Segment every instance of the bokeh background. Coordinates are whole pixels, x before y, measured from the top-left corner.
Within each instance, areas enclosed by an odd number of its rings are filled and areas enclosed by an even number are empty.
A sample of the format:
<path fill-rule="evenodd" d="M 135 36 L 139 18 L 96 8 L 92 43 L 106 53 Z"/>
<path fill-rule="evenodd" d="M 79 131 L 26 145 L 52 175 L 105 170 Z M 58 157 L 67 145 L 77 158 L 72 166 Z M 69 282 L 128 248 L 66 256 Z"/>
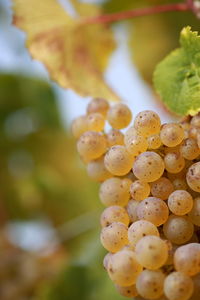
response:
<path fill-rule="evenodd" d="M 11 25 L 12 15 L 11 2 L 7 0 L 0 0 L 0 300 L 77 300 L 98 300 L 123 299 L 116 292 L 106 273 L 103 269 L 102 262 L 105 252 L 99 243 L 99 217 L 103 208 L 98 199 L 98 184 L 91 182 L 86 173 L 85 169 L 76 152 L 76 144 L 70 132 L 70 124 L 73 118 L 83 113 L 89 100 L 81 98 L 72 91 L 63 90 L 49 80 L 48 74 L 42 64 L 32 60 L 25 46 L 25 34 Z M 167 16 L 155 16 L 138 19 L 135 23 L 130 21 L 113 27 L 118 47 L 112 56 L 105 76 L 107 80 L 131 108 L 134 116 L 143 109 L 154 109 L 160 113 L 163 123 L 176 118 L 164 109 L 151 90 L 151 75 L 153 66 L 171 49 L 178 45 L 178 35 L 182 26 L 193 22 L 198 30 L 199 23 L 189 14 L 178 15 L 173 13 Z M 137 2 L 141 4 L 153 3 L 157 1 L 125 1 L 109 0 L 102 4 L 106 12 L 130 9 Z M 69 1 L 59 0 L 65 9 L 71 10 Z M 148 50 L 148 55 L 141 49 L 140 44 Z M 132 61 L 133 56 L 136 61 L 136 68 Z"/>

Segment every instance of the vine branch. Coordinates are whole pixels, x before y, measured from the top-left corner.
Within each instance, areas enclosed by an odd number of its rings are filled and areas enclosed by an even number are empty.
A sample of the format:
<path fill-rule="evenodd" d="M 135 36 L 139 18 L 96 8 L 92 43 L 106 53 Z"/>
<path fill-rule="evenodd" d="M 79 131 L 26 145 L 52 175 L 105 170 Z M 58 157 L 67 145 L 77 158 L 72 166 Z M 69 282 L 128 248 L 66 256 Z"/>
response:
<path fill-rule="evenodd" d="M 149 15 L 167 12 L 174 11 L 191 11 L 195 13 L 195 5 L 193 0 L 187 0 L 185 1 L 180 3 L 161 5 L 154 6 L 152 7 L 142 8 L 114 13 L 108 14 L 104 14 L 97 16 L 82 19 L 82 24 L 98 24 L 109 23 L 130 19 L 136 17 L 144 16 Z"/>

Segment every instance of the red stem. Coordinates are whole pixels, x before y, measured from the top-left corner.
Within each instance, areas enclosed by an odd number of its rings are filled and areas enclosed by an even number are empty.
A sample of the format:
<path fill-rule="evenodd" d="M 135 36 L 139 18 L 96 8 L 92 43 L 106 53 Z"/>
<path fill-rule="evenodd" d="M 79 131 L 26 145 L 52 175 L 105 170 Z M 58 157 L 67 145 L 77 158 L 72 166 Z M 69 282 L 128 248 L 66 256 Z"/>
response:
<path fill-rule="evenodd" d="M 120 21 L 133 18 L 133 17 L 137 17 L 155 14 L 167 12 L 172 11 L 185 11 L 192 10 L 193 6 L 193 1 L 189 0 L 188 0 L 184 3 L 168 4 L 164 5 L 160 5 L 152 7 L 135 9 L 133 10 L 126 11 L 115 13 L 102 15 L 86 18 L 83 19 L 81 23 L 84 24 L 90 24 L 105 23 L 109 23 L 117 21 Z"/>

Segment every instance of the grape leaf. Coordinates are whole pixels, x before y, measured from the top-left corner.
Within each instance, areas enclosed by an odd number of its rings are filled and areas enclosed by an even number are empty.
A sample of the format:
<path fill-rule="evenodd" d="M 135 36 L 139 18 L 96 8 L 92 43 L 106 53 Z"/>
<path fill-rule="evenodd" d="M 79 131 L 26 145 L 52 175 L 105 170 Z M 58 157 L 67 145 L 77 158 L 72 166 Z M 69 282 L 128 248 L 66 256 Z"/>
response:
<path fill-rule="evenodd" d="M 104 78 L 103 73 L 108 63 L 108 59 L 115 48 L 115 43 L 112 32 L 107 26 L 101 25 L 83 25 L 79 22 L 80 18 L 72 18 L 56 0 L 47 0 L 43 1 L 37 0 L 22 0 L 13 0 L 14 8 L 13 24 L 23 30 L 27 33 L 27 46 L 33 58 L 37 59 L 44 63 L 49 72 L 51 79 L 55 80 L 62 88 L 71 88 L 76 92 L 83 96 L 103 97 L 109 100 L 119 100 L 119 98 L 106 83 Z M 79 10 L 77 2 L 75 9 L 85 13 L 85 15 L 90 15 L 90 9 L 93 13 L 95 11 L 94 7 L 86 4 L 85 8 L 82 2 Z M 100 12 L 96 8 L 96 14 Z"/>
<path fill-rule="evenodd" d="M 173 51 L 162 61 L 157 66 L 154 73 L 154 85 L 157 92 L 160 95 L 161 99 L 169 109 L 179 115 L 189 115 L 187 114 L 195 115 L 200 109 L 200 37 L 197 32 L 192 32 L 190 27 L 184 27 L 181 33 L 180 40 L 181 47 Z"/>

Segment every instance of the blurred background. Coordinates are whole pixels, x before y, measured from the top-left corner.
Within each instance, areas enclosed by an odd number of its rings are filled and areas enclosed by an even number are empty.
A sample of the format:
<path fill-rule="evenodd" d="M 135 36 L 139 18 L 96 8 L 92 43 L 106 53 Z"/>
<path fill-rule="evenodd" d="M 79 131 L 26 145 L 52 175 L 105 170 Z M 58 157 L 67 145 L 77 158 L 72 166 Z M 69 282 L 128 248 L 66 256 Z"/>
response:
<path fill-rule="evenodd" d="M 73 118 L 84 113 L 87 104 L 90 99 L 83 99 L 72 91 L 63 90 L 49 80 L 48 74 L 42 64 L 32 60 L 25 46 L 25 34 L 11 25 L 12 19 L 11 2 L 7 0 L 0 0 L 0 300 L 7 300 L 41 300 L 94 300 L 123 299 L 116 292 L 106 273 L 103 269 L 102 262 L 105 252 L 99 243 L 99 217 L 103 208 L 98 199 L 98 184 L 91 182 L 76 152 L 76 144 L 70 133 L 70 124 Z M 151 89 L 151 74 L 156 63 L 178 44 L 179 32 L 184 25 L 193 24 L 198 31 L 199 24 L 191 14 L 182 14 L 172 13 L 167 16 L 155 16 L 138 19 L 135 23 L 131 21 L 112 27 L 116 36 L 117 48 L 110 61 L 105 77 L 117 92 L 132 109 L 134 115 L 144 109 L 156 109 L 164 122 L 177 118 L 166 111 L 156 99 Z M 136 2 L 142 5 L 151 4 L 159 1 L 109 1 L 99 1 L 106 12 L 124 10 L 135 6 Z M 140 44 L 148 50 L 148 56 L 143 59 Z M 70 9 L 69 1 L 61 1 L 64 9 Z M 133 57 L 136 62 L 136 67 L 132 62 Z"/>

